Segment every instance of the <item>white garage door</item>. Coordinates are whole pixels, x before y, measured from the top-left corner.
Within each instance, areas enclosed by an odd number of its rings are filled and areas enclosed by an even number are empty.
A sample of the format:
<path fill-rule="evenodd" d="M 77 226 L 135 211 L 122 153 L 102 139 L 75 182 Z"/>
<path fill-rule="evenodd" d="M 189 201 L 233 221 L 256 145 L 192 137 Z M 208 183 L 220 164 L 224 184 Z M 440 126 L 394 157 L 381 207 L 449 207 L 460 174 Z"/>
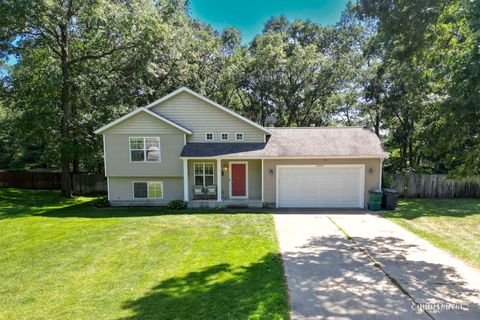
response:
<path fill-rule="evenodd" d="M 364 165 L 327 165 L 323 166 L 277 166 L 277 203 L 278 207 L 305 207 L 346 208 L 363 208 L 364 196 Z"/>

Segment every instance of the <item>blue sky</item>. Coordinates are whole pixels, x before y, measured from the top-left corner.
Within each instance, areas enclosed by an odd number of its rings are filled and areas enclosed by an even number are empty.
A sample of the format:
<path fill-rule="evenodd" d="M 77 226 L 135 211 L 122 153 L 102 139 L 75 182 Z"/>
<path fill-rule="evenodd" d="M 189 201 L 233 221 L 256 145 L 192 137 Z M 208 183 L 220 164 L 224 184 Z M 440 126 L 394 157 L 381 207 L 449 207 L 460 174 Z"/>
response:
<path fill-rule="evenodd" d="M 348 0 L 190 0 L 192 15 L 202 21 L 210 24 L 216 29 L 220 31 L 231 26 L 238 28 L 242 33 L 243 42 L 249 42 L 257 34 L 261 32 L 264 24 L 270 17 L 275 16 L 284 15 L 290 20 L 299 19 L 309 19 L 322 25 L 333 24 L 339 20 L 341 13 L 345 8 Z"/>

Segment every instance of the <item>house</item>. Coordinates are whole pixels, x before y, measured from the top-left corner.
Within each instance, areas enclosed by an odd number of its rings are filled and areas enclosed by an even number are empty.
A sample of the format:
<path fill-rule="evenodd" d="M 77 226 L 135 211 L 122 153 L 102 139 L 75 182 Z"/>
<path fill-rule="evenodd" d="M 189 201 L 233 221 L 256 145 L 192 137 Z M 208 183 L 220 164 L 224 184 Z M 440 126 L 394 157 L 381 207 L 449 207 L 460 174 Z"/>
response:
<path fill-rule="evenodd" d="M 105 172 L 108 182 L 108 198 L 112 205 L 128 206 L 165 205 L 169 200 L 180 199 L 188 201 L 189 207 L 243 205 L 254 207 L 268 206 L 277 207 L 349 207 L 362 208 L 367 205 L 368 190 L 381 187 L 382 160 L 389 155 L 383 150 L 380 140 L 370 129 L 355 127 L 341 127 L 276 128 L 264 127 L 226 108 L 187 88 L 181 88 L 152 103 L 133 111 L 95 131 L 103 135 L 105 167 Z"/>

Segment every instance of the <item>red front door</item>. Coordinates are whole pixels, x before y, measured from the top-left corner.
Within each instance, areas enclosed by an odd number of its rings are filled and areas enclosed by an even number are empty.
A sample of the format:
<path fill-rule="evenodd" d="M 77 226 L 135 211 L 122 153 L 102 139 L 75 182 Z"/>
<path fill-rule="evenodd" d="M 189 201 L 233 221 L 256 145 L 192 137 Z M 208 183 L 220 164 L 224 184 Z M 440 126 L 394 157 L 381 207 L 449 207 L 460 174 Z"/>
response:
<path fill-rule="evenodd" d="M 231 166 L 231 193 L 232 197 L 246 197 L 246 164 L 244 163 L 232 163 Z"/>

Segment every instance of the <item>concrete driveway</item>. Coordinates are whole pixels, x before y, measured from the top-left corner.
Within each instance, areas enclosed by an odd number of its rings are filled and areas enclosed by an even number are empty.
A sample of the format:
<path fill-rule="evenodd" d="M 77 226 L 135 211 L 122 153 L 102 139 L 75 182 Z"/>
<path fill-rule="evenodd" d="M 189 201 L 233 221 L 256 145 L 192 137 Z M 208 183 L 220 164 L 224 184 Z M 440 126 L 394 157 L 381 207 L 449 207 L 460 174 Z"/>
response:
<path fill-rule="evenodd" d="M 288 284 L 292 319 L 446 319 L 480 319 L 480 272 L 393 223 L 367 211 L 289 211 L 275 213 L 274 217 Z"/>

